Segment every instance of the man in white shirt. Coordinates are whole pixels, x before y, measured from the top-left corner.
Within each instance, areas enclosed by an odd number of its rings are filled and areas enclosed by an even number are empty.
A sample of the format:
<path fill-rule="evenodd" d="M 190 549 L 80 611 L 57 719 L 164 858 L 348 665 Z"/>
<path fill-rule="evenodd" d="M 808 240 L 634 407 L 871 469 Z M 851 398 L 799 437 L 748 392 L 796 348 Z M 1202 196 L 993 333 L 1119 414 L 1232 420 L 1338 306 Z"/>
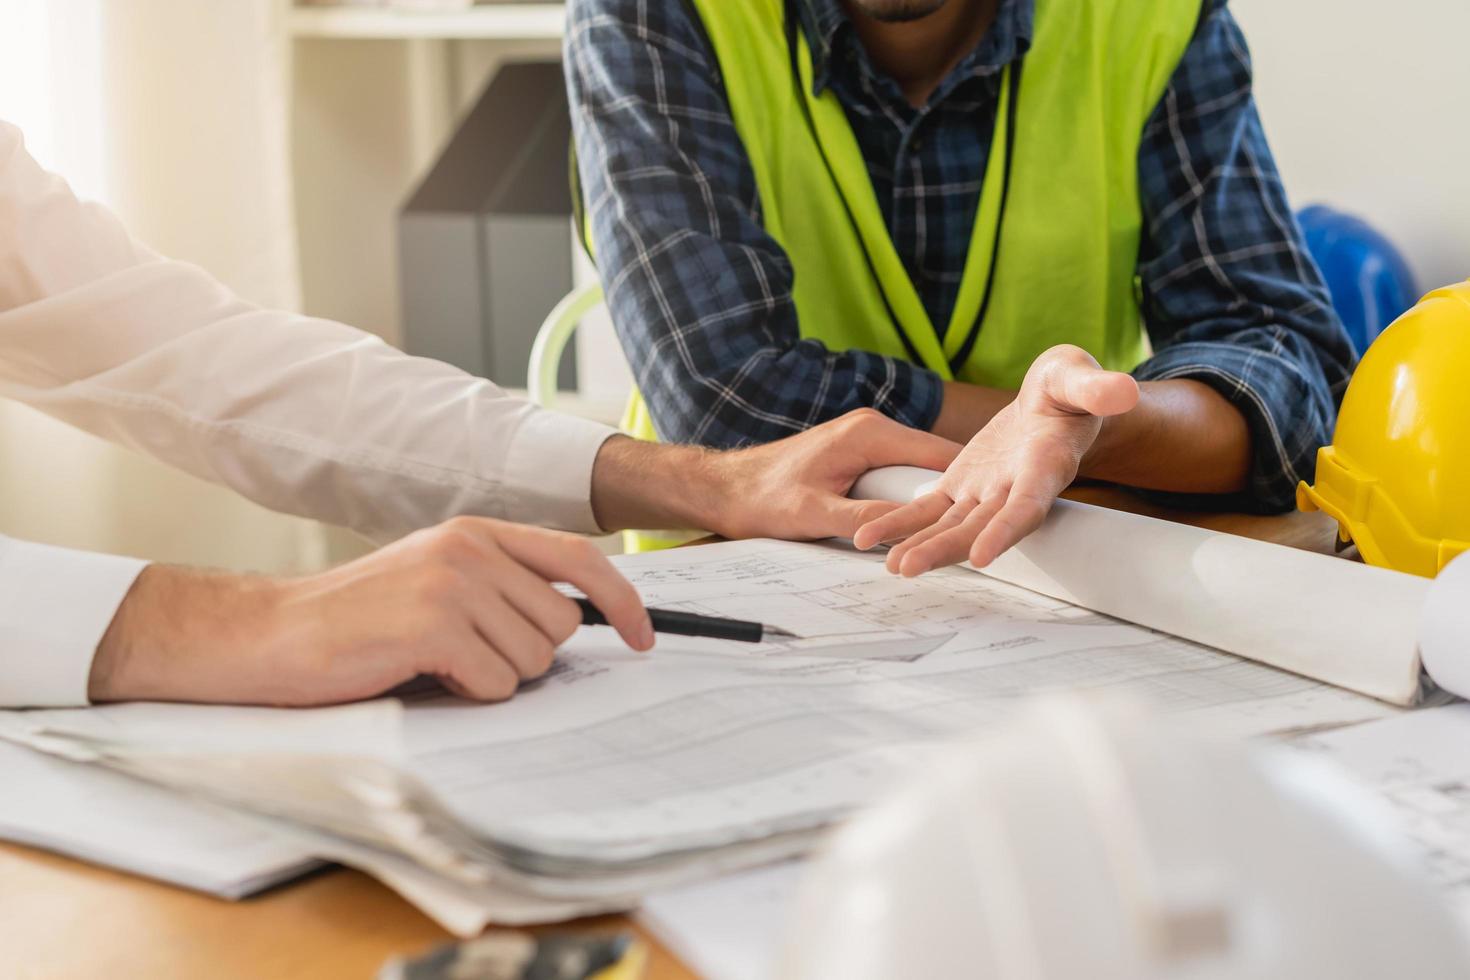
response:
<path fill-rule="evenodd" d="M 635 442 L 593 423 L 544 411 L 443 363 L 406 356 L 363 332 L 340 324 L 249 305 L 198 268 L 157 256 L 139 243 L 105 210 L 81 202 L 26 154 L 20 131 L 0 122 L 0 394 L 235 490 L 273 509 L 349 526 L 380 541 L 407 537 L 342 568 L 298 579 L 206 573 L 0 538 L 0 706 L 61 706 L 130 699 L 307 705 L 369 697 L 424 673 L 473 698 L 501 700 L 549 667 L 556 647 L 578 626 L 579 610 L 548 583 L 565 581 L 585 591 L 636 650 L 653 646 L 651 627 L 635 591 L 585 538 L 508 522 L 528 522 L 582 533 L 633 527 L 698 528 L 731 537 L 846 537 L 890 506 L 845 500 L 850 484 L 869 467 L 902 463 L 944 469 L 959 447 L 863 412 L 782 442 L 732 454 Z"/>

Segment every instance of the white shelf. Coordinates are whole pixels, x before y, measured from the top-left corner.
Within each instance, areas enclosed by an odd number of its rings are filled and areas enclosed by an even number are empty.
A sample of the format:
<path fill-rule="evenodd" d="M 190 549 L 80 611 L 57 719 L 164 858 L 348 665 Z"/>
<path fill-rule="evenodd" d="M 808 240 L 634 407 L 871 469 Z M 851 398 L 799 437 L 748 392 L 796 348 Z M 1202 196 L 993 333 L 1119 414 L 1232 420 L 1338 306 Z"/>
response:
<path fill-rule="evenodd" d="M 293 36 L 306 38 L 373 39 L 521 40 L 559 40 L 563 34 L 565 7 L 558 3 L 494 3 L 453 11 L 429 11 L 352 7 L 299 7 L 291 9 L 289 25 Z"/>

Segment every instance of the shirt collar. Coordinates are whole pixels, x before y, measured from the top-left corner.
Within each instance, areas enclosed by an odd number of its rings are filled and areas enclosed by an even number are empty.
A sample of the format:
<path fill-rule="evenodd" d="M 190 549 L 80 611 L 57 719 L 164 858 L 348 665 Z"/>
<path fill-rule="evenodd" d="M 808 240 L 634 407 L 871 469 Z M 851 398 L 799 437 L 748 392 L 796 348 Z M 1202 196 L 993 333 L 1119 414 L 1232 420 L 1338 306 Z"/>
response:
<path fill-rule="evenodd" d="M 977 48 L 960 63 L 951 77 L 994 73 L 1026 53 L 1033 37 L 1035 0 L 1001 0 L 995 22 Z M 818 96 L 830 85 L 835 59 L 846 50 L 846 45 L 857 43 L 850 21 L 839 0 L 796 0 L 799 22 L 811 49 L 813 64 L 813 93 Z"/>

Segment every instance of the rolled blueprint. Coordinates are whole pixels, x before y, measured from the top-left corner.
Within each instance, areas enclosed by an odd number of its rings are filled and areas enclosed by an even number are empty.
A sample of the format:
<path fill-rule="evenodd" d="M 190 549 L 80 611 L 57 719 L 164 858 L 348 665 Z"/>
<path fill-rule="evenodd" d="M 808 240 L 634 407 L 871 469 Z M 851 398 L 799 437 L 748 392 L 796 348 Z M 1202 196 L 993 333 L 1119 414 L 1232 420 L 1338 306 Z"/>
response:
<path fill-rule="evenodd" d="M 1419 633 L 1431 580 L 1269 543 L 1061 499 L 1041 528 L 982 572 L 1003 581 L 1112 616 L 1400 705 L 1415 704 L 1421 693 Z M 854 498 L 909 501 L 940 475 L 932 471 L 896 466 L 871 472 L 853 488 Z"/>

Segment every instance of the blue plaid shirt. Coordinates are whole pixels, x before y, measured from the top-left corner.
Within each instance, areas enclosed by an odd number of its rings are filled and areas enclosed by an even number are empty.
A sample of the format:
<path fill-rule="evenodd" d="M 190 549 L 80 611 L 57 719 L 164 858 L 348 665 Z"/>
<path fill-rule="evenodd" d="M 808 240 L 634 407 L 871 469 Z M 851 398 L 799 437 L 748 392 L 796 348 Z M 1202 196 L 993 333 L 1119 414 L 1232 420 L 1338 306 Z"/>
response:
<path fill-rule="evenodd" d="M 774 440 L 866 405 L 917 428 L 931 428 L 942 406 L 942 381 L 921 366 L 859 350 L 837 351 L 799 335 L 790 259 L 762 227 L 760 196 L 725 97 L 717 61 L 688 0 L 571 0 L 565 58 L 584 193 L 598 259 L 617 331 L 662 438 L 725 447 Z M 1312 475 L 1317 447 L 1327 442 L 1352 364 L 1351 348 L 1290 209 L 1253 101 L 1251 64 L 1243 36 L 1222 0 L 1205 0 L 1198 31 L 1143 133 L 1138 162 L 1144 230 L 1138 264 L 1145 322 L 1156 354 L 1134 372 L 1141 381 L 1190 378 L 1210 385 L 1246 415 L 1253 436 L 1254 464 L 1249 494 L 1228 504 L 1267 510 L 1290 508 L 1298 480 Z M 1031 39 L 1034 0 L 1003 0 L 995 25 L 920 110 L 910 106 L 894 81 L 874 69 L 838 0 L 795 0 L 813 53 L 818 91 L 829 86 L 843 104 L 866 159 L 892 237 L 935 324 L 948 322 L 964 267 L 991 143 L 1002 67 L 1025 54 Z"/>

